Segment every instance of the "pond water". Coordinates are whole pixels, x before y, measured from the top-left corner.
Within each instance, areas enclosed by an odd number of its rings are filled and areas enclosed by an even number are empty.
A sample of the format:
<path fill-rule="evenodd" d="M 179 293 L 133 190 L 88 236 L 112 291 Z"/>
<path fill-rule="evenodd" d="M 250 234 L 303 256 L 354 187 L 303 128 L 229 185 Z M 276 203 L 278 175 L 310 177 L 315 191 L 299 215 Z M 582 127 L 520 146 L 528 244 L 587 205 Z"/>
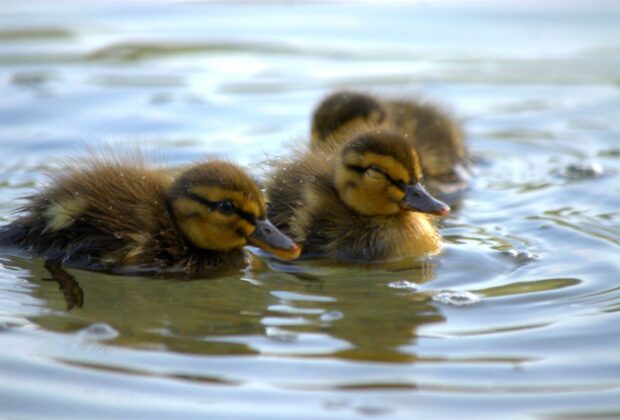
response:
<path fill-rule="evenodd" d="M 1 4 L 0 23 L 0 219 L 10 221 L 21 197 L 45 183 L 45 176 L 67 158 L 86 154 L 89 146 L 141 144 L 157 160 L 173 167 L 209 156 L 226 156 L 259 173 L 259 162 L 282 153 L 285 145 L 306 140 L 312 106 L 326 93 L 338 87 L 358 88 L 377 93 L 422 96 L 444 103 L 463 121 L 472 154 L 476 157 L 476 180 L 454 213 L 442 223 L 444 251 L 413 270 L 396 272 L 268 262 L 266 270 L 207 280 L 180 281 L 106 275 L 70 269 L 86 294 L 84 307 L 66 311 L 62 294 L 48 278 L 42 259 L 0 254 L 0 417 L 8 419 L 199 418 L 567 418 L 620 417 L 620 4 L 612 2 L 467 2 L 433 2 L 406 4 L 135 2 L 14 1 Z"/>

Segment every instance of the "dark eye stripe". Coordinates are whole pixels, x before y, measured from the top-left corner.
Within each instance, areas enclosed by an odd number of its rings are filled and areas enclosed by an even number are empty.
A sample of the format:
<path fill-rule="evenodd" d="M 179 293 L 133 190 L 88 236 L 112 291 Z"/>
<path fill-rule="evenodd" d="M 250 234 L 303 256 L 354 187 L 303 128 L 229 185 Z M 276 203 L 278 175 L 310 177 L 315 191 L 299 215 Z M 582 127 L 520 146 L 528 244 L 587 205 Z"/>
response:
<path fill-rule="evenodd" d="M 254 225 L 256 224 L 256 217 L 252 214 L 244 211 L 238 208 L 236 208 L 235 212 L 238 216 L 247 221 L 251 224 Z"/>
<path fill-rule="evenodd" d="M 356 165 L 347 165 L 347 168 L 361 174 L 365 173 L 368 169 L 372 168 L 377 171 L 383 174 L 389 182 L 395 186 L 402 191 L 405 191 L 406 187 L 405 182 L 401 180 L 399 181 L 393 179 L 384 171 L 379 168 L 372 166 L 364 167 Z"/>
<path fill-rule="evenodd" d="M 189 192 L 185 192 L 184 196 L 205 206 L 212 210 L 219 211 L 221 212 L 218 206 L 218 202 L 209 200 L 197 194 Z M 254 225 L 256 224 L 256 218 L 252 213 L 246 212 L 242 210 L 237 207 L 232 211 L 243 219 Z"/>

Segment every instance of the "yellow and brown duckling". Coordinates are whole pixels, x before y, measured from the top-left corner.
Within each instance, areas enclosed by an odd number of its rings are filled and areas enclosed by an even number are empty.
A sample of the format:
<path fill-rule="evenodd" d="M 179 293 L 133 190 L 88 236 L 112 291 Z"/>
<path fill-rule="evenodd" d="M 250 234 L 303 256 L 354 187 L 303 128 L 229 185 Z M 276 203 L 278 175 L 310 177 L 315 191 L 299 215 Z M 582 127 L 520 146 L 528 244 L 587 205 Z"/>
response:
<path fill-rule="evenodd" d="M 315 110 L 312 118 L 311 139 L 312 150 L 323 149 L 332 149 L 355 134 L 373 127 L 382 128 L 389 127 L 400 132 L 417 152 L 427 188 L 435 193 L 446 197 L 467 187 L 470 179 L 467 156 L 462 129 L 455 119 L 435 105 L 418 101 L 406 100 L 383 100 L 364 93 L 348 91 L 338 91 L 326 97 Z"/>
<path fill-rule="evenodd" d="M 303 154 L 298 160 L 283 164 L 274 172 L 267 185 L 270 218 L 274 224 L 303 246 L 304 256 L 323 258 L 343 262 L 371 263 L 388 261 L 408 257 L 416 258 L 438 252 L 441 245 L 440 236 L 428 214 L 446 216 L 451 209 L 427 193 L 420 183 L 421 172 L 415 152 L 399 133 L 387 130 L 373 129 L 350 138 L 335 152 L 314 151 Z"/>
<path fill-rule="evenodd" d="M 363 93 L 351 91 L 338 91 L 326 97 L 313 112 L 311 124 L 311 149 L 333 150 L 353 136 L 373 128 L 389 128 L 387 110 L 379 100 L 372 96 Z"/>
<path fill-rule="evenodd" d="M 297 258 L 300 248 L 267 220 L 263 195 L 253 180 L 240 167 L 225 161 L 213 160 L 193 165 L 174 179 L 160 170 L 150 169 L 138 159 L 108 158 L 92 160 L 84 166 L 69 166 L 60 174 L 55 176 L 51 185 L 29 198 L 16 220 L 0 229 L 0 244 L 18 247 L 66 265 L 116 272 L 179 272 L 187 274 L 206 274 L 216 271 L 244 267 L 243 247 L 248 244 L 255 245 L 283 258 Z"/>

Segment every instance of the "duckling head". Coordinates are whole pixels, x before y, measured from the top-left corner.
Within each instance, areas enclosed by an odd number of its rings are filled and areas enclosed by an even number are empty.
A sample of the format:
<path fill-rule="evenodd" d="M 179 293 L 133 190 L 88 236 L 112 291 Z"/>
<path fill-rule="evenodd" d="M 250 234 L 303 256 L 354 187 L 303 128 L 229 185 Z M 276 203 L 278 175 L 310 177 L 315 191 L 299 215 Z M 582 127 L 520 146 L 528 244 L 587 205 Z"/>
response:
<path fill-rule="evenodd" d="M 338 91 L 326 97 L 318 106 L 313 113 L 311 133 L 312 135 L 312 146 L 318 146 L 332 138 L 338 138 L 340 133 L 350 133 L 356 131 L 356 127 L 372 127 L 381 126 L 387 123 L 387 114 L 382 104 L 375 98 L 369 95 L 362 93 L 350 91 Z"/>
<path fill-rule="evenodd" d="M 402 136 L 395 131 L 376 129 L 362 133 L 351 139 L 341 147 L 334 173 L 334 184 L 339 196 L 344 203 L 358 213 L 366 216 L 394 215 L 404 211 L 414 211 L 444 216 L 448 215 L 450 211 L 449 206 L 431 196 L 421 184 L 421 170 L 416 153 Z"/>
<path fill-rule="evenodd" d="M 226 251 L 242 247 L 248 244 L 256 246 L 285 259 L 297 258 L 301 251 L 300 247 L 280 231 L 267 219 L 264 199 L 262 193 L 254 181 L 243 170 L 231 163 L 217 160 L 203 163 L 191 167 L 177 178 L 168 191 L 167 198 L 174 221 L 187 240 L 197 247 L 205 250 Z"/>

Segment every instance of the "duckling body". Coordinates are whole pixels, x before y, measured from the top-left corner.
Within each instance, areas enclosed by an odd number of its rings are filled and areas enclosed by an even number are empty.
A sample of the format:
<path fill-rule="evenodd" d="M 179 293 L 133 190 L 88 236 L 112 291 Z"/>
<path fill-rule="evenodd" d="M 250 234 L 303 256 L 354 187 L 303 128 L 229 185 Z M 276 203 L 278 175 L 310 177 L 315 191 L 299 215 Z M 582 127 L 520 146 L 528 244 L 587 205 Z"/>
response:
<path fill-rule="evenodd" d="M 384 100 L 364 93 L 347 91 L 338 91 L 326 97 L 313 112 L 312 124 L 311 149 L 334 150 L 336 145 L 340 144 L 356 134 L 371 128 L 390 128 L 399 132 L 417 152 L 427 187 L 433 192 L 442 195 L 448 195 L 466 188 L 470 178 L 467 166 L 467 156 L 462 129 L 455 119 L 436 105 L 413 100 Z"/>
<path fill-rule="evenodd" d="M 336 152 L 318 151 L 304 153 L 296 160 L 286 163 L 276 170 L 267 185 L 267 193 L 270 204 L 269 215 L 274 224 L 303 245 L 303 256 L 323 258 L 343 262 L 374 263 L 409 257 L 416 258 L 438 252 L 441 246 L 441 239 L 428 213 L 445 215 L 450 210 L 447 206 L 429 196 L 417 182 L 420 175 L 415 153 L 398 133 L 375 129 L 355 136 L 340 146 Z M 415 194 L 419 195 L 418 208 L 412 208 Z"/>
<path fill-rule="evenodd" d="M 265 214 L 263 197 L 255 183 L 238 167 L 225 161 L 209 161 L 192 166 L 175 179 L 160 170 L 150 169 L 144 163 L 121 158 L 93 159 L 83 166 L 70 166 L 53 178 L 50 186 L 27 199 L 27 204 L 20 209 L 22 215 L 8 225 L 0 229 L 0 244 L 22 248 L 34 254 L 69 265 L 101 270 L 118 271 L 179 271 L 190 274 L 205 273 L 244 266 L 243 246 L 255 239 L 258 246 L 280 248 L 284 254 L 294 256 L 296 246 L 285 236 L 273 229 L 271 239 L 259 238 L 261 227 L 269 227 Z"/>

